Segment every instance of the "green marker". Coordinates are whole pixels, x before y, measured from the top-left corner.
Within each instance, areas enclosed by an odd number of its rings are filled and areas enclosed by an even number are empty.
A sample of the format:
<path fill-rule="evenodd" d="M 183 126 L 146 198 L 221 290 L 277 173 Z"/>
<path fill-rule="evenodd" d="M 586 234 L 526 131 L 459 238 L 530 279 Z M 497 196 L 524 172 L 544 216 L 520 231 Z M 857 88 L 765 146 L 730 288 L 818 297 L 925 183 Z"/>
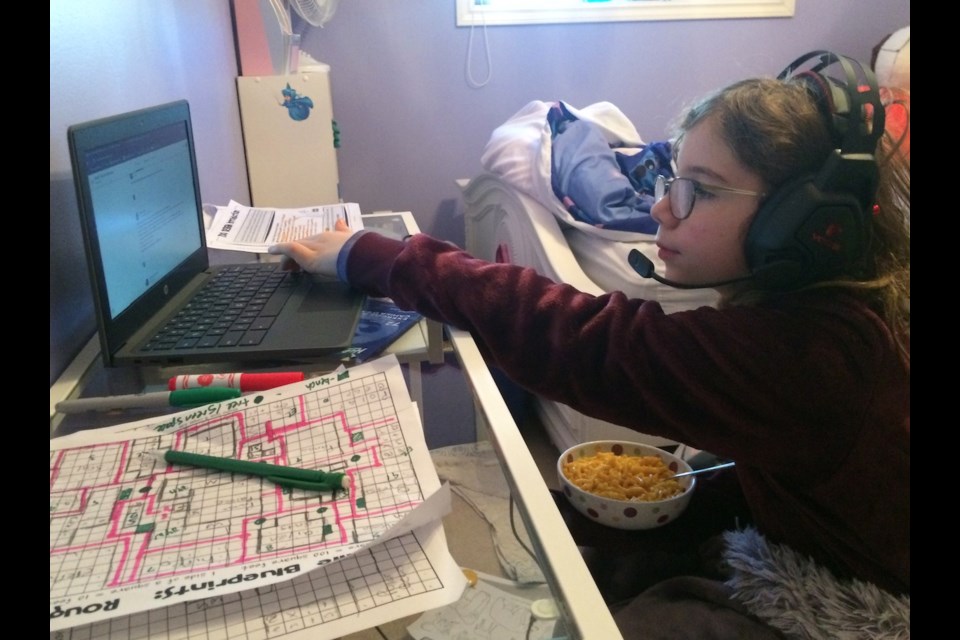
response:
<path fill-rule="evenodd" d="M 349 488 L 349 480 L 346 473 L 304 469 L 251 461 L 247 461 L 175 450 L 149 452 L 166 462 L 178 465 L 186 465 L 222 471 L 263 477 L 279 486 L 319 491 L 328 491 Z"/>

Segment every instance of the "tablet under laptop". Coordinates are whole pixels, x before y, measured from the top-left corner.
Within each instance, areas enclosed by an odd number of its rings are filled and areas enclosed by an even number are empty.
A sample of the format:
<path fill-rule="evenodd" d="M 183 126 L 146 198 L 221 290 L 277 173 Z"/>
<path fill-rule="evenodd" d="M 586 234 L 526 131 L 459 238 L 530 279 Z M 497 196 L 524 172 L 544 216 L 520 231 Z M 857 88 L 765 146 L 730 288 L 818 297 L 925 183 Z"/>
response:
<path fill-rule="evenodd" d="M 183 100 L 72 126 L 67 131 L 103 359 L 107 366 L 142 364 L 171 365 L 228 362 L 304 362 L 350 346 L 365 297 L 341 282 L 281 271 L 277 262 L 211 266 L 209 262 L 189 105 Z M 219 292 L 206 290 L 208 286 L 226 289 Z"/>

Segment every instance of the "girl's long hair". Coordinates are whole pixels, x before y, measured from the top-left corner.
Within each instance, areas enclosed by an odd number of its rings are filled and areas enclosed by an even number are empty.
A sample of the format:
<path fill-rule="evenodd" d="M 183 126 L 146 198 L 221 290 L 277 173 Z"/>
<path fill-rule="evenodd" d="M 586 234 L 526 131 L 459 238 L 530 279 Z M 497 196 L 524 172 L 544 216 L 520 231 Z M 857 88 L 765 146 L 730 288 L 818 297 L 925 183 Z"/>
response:
<path fill-rule="evenodd" d="M 684 134 L 707 117 L 716 123 L 740 163 L 760 176 L 769 190 L 773 191 L 793 177 L 818 171 L 834 148 L 831 132 L 813 96 L 802 84 L 762 78 L 739 81 L 707 96 L 687 110 L 675 128 L 674 154 L 682 145 Z M 901 152 L 902 136 L 895 139 L 885 133 L 876 150 L 879 175 L 879 184 L 871 227 L 871 237 L 867 255 L 847 272 L 807 285 L 803 289 L 826 288 L 843 288 L 862 298 L 885 319 L 903 356 L 909 363 L 910 301 L 910 181 L 909 156 Z M 727 291 L 721 304 L 754 304 L 776 293 L 745 285 Z"/>

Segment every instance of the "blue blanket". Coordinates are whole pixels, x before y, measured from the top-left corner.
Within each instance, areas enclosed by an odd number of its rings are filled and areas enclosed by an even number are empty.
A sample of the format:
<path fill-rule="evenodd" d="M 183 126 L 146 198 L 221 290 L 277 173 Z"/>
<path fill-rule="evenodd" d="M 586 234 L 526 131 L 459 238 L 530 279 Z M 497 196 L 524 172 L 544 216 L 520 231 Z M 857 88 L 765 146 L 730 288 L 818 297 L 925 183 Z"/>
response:
<path fill-rule="evenodd" d="M 577 118 L 557 102 L 546 114 L 552 135 L 551 182 L 554 193 L 571 215 L 577 220 L 606 229 L 653 234 L 657 231 L 658 224 L 649 214 L 654 203 L 653 190 L 657 174 L 672 178 L 671 149 L 669 142 L 655 142 L 636 148 L 617 150 L 609 145 L 603 134 L 595 124 Z"/>

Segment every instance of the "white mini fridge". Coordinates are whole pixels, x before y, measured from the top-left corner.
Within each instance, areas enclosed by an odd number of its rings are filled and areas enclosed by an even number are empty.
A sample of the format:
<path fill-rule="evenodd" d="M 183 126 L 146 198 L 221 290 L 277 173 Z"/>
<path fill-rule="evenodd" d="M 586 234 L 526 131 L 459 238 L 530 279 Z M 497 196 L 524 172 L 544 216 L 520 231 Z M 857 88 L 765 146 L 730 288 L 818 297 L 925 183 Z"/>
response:
<path fill-rule="evenodd" d="M 251 207 L 297 208 L 340 202 L 340 196 L 329 72 L 329 66 L 320 64 L 294 74 L 267 76 L 239 76 L 237 81 L 241 120 L 252 202 Z"/>

